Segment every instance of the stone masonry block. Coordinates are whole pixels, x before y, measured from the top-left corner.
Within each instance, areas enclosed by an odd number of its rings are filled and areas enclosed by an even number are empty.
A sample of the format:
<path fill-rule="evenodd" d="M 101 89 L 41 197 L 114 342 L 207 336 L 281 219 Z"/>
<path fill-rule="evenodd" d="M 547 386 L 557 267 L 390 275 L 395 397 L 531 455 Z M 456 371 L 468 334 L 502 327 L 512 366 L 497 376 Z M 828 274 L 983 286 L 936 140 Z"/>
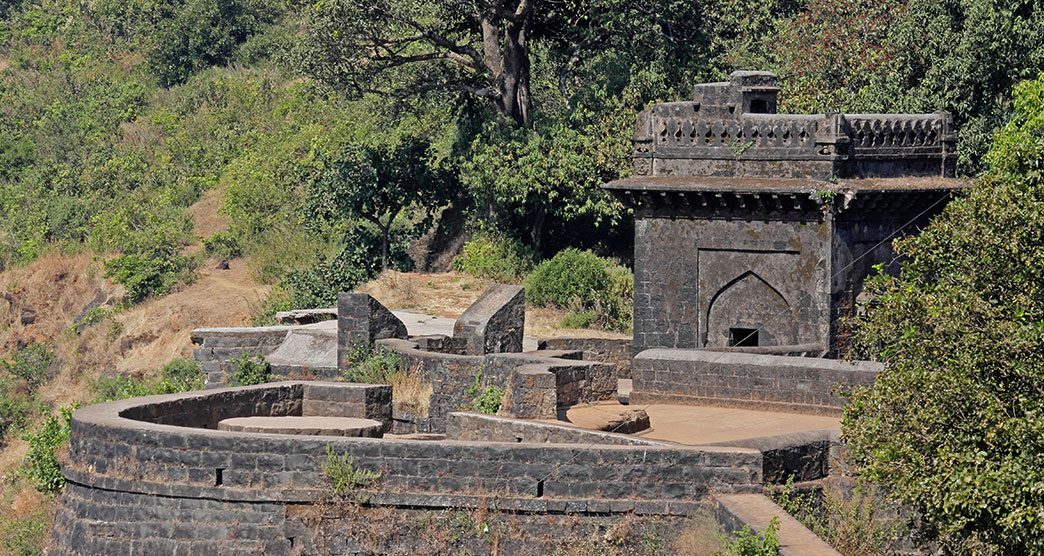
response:
<path fill-rule="evenodd" d="M 341 292 L 338 297 L 338 332 L 337 351 L 338 367 L 343 369 L 349 365 L 348 357 L 353 346 L 359 344 L 370 345 L 377 340 L 393 338 L 407 339 L 407 327 L 390 311 L 370 295 L 350 292 Z"/>
<path fill-rule="evenodd" d="M 516 353 L 522 351 L 522 345 L 525 314 L 524 289 L 518 286 L 502 284 L 493 284 L 464 312 L 454 325 L 454 338 L 461 338 L 465 345 L 465 354 L 470 355 L 483 355 L 493 353 Z"/>

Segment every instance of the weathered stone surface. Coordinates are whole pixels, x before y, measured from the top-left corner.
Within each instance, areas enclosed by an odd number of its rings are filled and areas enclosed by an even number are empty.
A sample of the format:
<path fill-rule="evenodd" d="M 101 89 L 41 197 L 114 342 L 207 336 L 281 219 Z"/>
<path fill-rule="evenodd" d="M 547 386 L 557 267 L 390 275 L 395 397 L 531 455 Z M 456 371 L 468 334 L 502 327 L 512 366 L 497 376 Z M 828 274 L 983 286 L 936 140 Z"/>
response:
<path fill-rule="evenodd" d="M 792 411 L 834 414 L 839 412 L 845 401 L 840 394 L 857 386 L 870 385 L 883 367 L 881 363 L 862 361 L 850 362 L 827 359 L 681 349 L 650 349 L 637 354 L 634 361 L 632 404 L 654 401 L 716 403 L 739 406 L 777 408 Z"/>
<path fill-rule="evenodd" d="M 274 316 L 275 321 L 280 324 L 289 325 L 306 325 L 324 321 L 337 319 L 338 311 L 338 307 L 330 307 L 332 308 L 305 309 L 277 312 Z"/>
<path fill-rule="evenodd" d="M 301 435 L 312 435 L 381 438 L 384 425 L 380 421 L 350 417 L 318 416 L 284 416 L 282 417 L 241 417 L 225 419 L 218 423 L 218 430 L 238 432 Z"/>
<path fill-rule="evenodd" d="M 454 326 L 454 337 L 462 339 L 466 355 L 483 355 L 491 353 L 522 352 L 525 313 L 524 290 L 519 286 L 500 284 L 493 284 L 463 313 Z"/>
<path fill-rule="evenodd" d="M 273 367 L 280 366 L 315 369 L 336 369 L 338 352 L 337 335 L 332 331 L 304 328 L 296 328 L 287 333 L 285 341 L 265 357 Z"/>
<path fill-rule="evenodd" d="M 406 326 L 401 320 L 370 295 L 350 292 L 341 292 L 338 298 L 338 367 L 343 369 L 350 365 L 348 358 L 353 347 L 357 345 L 369 345 L 378 340 L 393 338 L 405 339 L 407 335 Z"/>

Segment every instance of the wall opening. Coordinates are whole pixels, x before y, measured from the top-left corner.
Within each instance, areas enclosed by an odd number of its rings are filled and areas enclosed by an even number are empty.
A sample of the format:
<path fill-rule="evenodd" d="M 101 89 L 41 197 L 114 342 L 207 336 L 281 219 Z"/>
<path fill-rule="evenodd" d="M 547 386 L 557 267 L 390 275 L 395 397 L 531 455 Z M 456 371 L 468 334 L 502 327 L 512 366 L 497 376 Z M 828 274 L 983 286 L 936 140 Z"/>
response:
<path fill-rule="evenodd" d="M 537 490 L 536 497 L 539 498 L 543 496 L 544 488 L 544 479 L 540 479 L 537 484 Z"/>
<path fill-rule="evenodd" d="M 223 482 L 223 474 L 224 468 L 215 468 L 215 486 L 222 486 Z"/>
<path fill-rule="evenodd" d="M 729 346 L 736 347 L 756 347 L 759 345 L 758 338 L 758 329 L 750 328 L 729 328 Z"/>
<path fill-rule="evenodd" d="M 769 113 L 768 101 L 764 99 L 751 99 L 750 104 L 749 112 L 751 113 L 764 114 Z"/>

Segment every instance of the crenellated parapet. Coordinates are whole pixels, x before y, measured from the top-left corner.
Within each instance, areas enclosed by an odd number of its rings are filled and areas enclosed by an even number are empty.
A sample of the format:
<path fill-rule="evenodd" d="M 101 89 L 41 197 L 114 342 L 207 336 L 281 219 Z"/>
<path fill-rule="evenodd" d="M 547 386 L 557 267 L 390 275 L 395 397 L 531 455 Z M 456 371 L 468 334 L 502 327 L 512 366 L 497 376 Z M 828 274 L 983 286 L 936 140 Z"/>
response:
<path fill-rule="evenodd" d="M 686 175 L 824 179 L 882 177 L 921 175 L 953 177 L 955 168 L 955 139 L 951 116 L 947 111 L 924 114 L 850 114 L 832 113 L 812 115 L 776 114 L 776 76 L 766 72 L 734 72 L 731 81 L 698 85 L 691 101 L 660 103 L 640 113 L 634 138 L 633 165 L 636 176 Z"/>

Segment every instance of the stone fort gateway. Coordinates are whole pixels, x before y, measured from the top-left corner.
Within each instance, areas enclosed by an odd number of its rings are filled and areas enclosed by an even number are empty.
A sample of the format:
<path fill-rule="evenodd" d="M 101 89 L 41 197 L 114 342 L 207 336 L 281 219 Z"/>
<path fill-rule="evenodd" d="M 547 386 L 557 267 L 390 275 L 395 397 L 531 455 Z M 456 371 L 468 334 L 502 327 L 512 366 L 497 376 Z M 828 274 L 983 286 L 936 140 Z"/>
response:
<path fill-rule="evenodd" d="M 657 104 L 639 115 L 634 136 L 633 175 L 603 187 L 635 212 L 634 331 L 631 339 L 524 338 L 525 292 L 516 286 L 494 284 L 457 320 L 440 327 L 388 309 L 367 294 L 341 293 L 337 308 L 286 313 L 277 327 L 197 329 L 191 335 L 207 378 L 205 391 L 133 399 L 84 407 L 73 414 L 70 450 L 62 470 L 68 484 L 60 499 L 53 535 L 54 554 L 553 554 L 594 538 L 613 546 L 661 546 L 657 553 L 672 553 L 670 539 L 701 515 L 727 530 L 764 527 L 778 515 L 783 554 L 838 554 L 761 494 L 766 484 L 824 480 L 844 472 L 837 420 L 846 390 L 873 382 L 880 364 L 836 359 L 847 347 L 846 317 L 861 310 L 863 281 L 874 265 L 894 265 L 891 239 L 917 230 L 967 183 L 954 177 L 954 137 L 949 113 L 778 115 L 776 77 L 764 72 L 735 72 L 728 82 L 697 85 L 690 100 Z M 360 344 L 395 351 L 410 381 L 392 386 L 336 381 Z M 225 387 L 234 360 L 244 354 L 264 356 L 278 381 L 250 387 Z M 466 410 L 477 389 L 496 387 L 504 392 L 496 416 Z"/>

